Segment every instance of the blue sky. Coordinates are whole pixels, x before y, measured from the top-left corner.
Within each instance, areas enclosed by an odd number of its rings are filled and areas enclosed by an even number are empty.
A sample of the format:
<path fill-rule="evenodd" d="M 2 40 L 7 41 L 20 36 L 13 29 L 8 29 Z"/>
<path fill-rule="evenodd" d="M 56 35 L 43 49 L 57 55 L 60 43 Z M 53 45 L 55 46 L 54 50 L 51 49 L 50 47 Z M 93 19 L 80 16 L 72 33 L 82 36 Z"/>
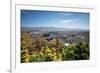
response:
<path fill-rule="evenodd" d="M 21 26 L 24 27 L 53 27 L 64 28 L 79 29 L 89 29 L 89 20 L 90 18 L 89 13 L 75 12 L 63 12 L 49 11 L 41 11 L 37 10 L 39 11 L 35 10 L 21 10 Z"/>

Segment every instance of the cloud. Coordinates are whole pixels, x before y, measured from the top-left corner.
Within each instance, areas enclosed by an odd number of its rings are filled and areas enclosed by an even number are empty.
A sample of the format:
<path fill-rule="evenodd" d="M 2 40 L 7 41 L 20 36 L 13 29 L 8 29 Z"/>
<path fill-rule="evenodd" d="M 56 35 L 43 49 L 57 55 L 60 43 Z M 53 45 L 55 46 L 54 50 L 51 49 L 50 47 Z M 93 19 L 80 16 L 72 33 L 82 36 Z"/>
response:
<path fill-rule="evenodd" d="M 69 19 L 65 20 L 61 20 L 61 23 L 66 23 L 75 22 L 79 20 L 77 19 L 73 19 L 67 20 Z"/>
<path fill-rule="evenodd" d="M 64 16 L 72 16 L 73 13 L 63 13 Z"/>

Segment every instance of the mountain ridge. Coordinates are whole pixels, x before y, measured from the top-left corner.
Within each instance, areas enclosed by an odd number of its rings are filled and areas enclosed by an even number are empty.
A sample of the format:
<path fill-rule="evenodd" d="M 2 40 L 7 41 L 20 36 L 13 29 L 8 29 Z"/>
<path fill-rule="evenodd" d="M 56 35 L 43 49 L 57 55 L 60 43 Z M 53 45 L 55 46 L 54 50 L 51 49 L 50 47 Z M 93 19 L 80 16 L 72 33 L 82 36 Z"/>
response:
<path fill-rule="evenodd" d="M 36 31 L 90 31 L 87 29 L 77 29 L 69 28 L 65 28 L 53 27 L 21 27 L 21 30 L 24 31 L 29 31 L 27 30 Z"/>

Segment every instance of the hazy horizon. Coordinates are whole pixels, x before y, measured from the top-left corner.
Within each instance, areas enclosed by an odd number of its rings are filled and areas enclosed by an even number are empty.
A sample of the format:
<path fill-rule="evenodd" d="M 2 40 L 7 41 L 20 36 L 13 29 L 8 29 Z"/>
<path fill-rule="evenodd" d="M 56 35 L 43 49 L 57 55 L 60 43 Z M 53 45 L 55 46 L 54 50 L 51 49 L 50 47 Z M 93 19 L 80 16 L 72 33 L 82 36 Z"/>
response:
<path fill-rule="evenodd" d="M 64 29 L 72 29 L 83 30 L 90 30 L 88 29 L 77 28 L 70 28 L 58 27 L 23 27 L 23 26 L 20 28 L 56 28 L 61 29 L 59 28 Z"/>

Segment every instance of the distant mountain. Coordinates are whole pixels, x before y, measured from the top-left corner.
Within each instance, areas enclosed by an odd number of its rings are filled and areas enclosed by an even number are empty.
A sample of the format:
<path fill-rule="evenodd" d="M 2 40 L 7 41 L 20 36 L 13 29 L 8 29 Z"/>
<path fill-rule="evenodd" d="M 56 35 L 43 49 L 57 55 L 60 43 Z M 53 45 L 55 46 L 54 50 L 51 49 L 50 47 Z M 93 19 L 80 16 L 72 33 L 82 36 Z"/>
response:
<path fill-rule="evenodd" d="M 41 31 L 45 32 L 46 31 L 50 32 L 51 31 L 86 31 L 88 30 L 78 29 L 73 29 L 63 28 L 51 27 L 21 27 L 21 30 L 24 31 Z"/>

